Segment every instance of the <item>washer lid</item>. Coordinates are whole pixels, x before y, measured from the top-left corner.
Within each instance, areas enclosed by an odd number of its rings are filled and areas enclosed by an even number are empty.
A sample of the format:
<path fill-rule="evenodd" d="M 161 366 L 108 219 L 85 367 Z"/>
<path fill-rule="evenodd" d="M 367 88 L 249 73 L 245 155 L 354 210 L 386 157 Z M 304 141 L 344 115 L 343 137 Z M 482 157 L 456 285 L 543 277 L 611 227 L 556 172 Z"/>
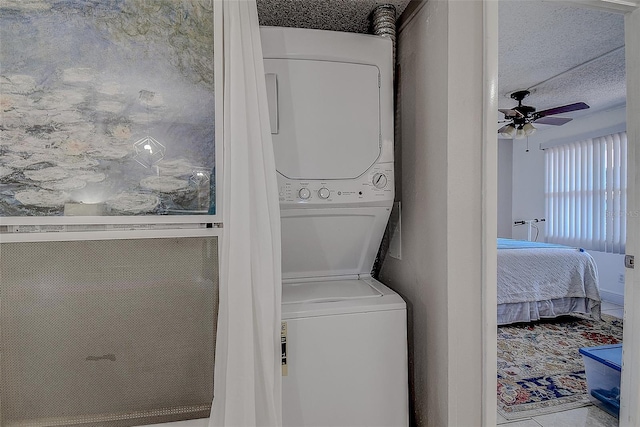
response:
<path fill-rule="evenodd" d="M 362 280 L 330 280 L 328 281 L 290 283 L 283 283 L 282 300 L 282 304 L 313 303 L 333 302 L 354 299 L 381 297 L 383 294 L 368 283 Z"/>
<path fill-rule="evenodd" d="M 374 65 L 302 59 L 264 59 L 268 95 L 271 128 L 277 172 L 290 179 L 352 179 L 361 175 L 375 163 L 381 152 L 380 104 L 379 69 Z"/>
<path fill-rule="evenodd" d="M 287 320 L 320 316 L 363 313 L 370 313 L 378 311 L 399 310 L 406 310 L 406 304 L 399 295 L 378 281 L 370 277 L 366 277 L 358 279 L 335 279 L 327 278 L 314 281 L 283 282 L 282 297 L 282 319 Z"/>

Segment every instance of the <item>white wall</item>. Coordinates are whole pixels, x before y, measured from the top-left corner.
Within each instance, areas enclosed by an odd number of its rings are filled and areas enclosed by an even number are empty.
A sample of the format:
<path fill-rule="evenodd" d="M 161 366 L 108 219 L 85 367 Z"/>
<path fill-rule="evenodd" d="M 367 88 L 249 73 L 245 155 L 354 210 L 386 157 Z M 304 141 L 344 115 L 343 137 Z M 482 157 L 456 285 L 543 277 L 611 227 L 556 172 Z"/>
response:
<path fill-rule="evenodd" d="M 397 159 L 397 172 L 402 182 L 402 191 L 396 197 L 402 201 L 402 261 L 386 256 L 380 275 L 381 280 L 399 292 L 407 300 L 409 320 L 410 386 L 416 426 L 475 426 L 482 420 L 482 322 L 482 252 L 482 140 L 483 84 L 481 72 L 467 72 L 483 69 L 483 5 L 481 1 L 428 1 L 399 34 L 398 53 L 398 143 L 401 153 Z M 465 117 L 466 126 L 459 126 L 459 117 Z"/>
<path fill-rule="evenodd" d="M 515 221 L 545 218 L 545 208 L 544 187 L 545 183 L 544 174 L 545 167 L 544 158 L 544 151 L 540 150 L 537 143 L 530 137 L 528 153 L 526 146 L 526 140 L 513 140 L 513 167 L 512 200 L 513 205 L 512 214 L 512 225 Z M 514 239 L 526 240 L 528 236 L 528 226 L 514 226 L 512 235 Z M 544 228 L 544 223 L 538 225 L 540 232 L 537 241 L 544 241 L 545 237 Z"/>
<path fill-rule="evenodd" d="M 626 111 L 624 107 L 595 113 L 556 128 L 541 129 L 534 136 L 529 138 L 529 152 L 526 152 L 526 140 L 514 140 L 513 145 L 512 221 L 516 221 L 524 219 L 545 218 L 545 201 L 544 196 L 545 174 L 544 151 L 539 148 L 540 144 L 544 147 L 565 142 L 576 141 L 592 137 L 601 136 L 610 130 L 626 122 Z M 619 254 L 610 254 L 590 251 L 598 267 L 602 300 L 623 304 L 624 282 L 620 283 L 620 274 L 624 275 L 624 256 Z M 513 239 L 527 239 L 527 226 L 520 226 L 513 229 Z M 544 241 L 545 237 L 544 228 L 544 222 L 539 225 L 540 234 L 537 241 Z"/>
<path fill-rule="evenodd" d="M 624 288 L 625 278 L 624 255 L 607 253 L 595 251 L 588 251 L 592 256 L 597 265 L 600 288 L 600 292 L 602 300 L 611 302 L 620 305 L 624 305 Z"/>
<path fill-rule="evenodd" d="M 512 194 L 513 170 L 512 166 L 513 162 L 513 144 L 511 140 L 501 139 L 498 142 L 498 194 L 497 223 L 498 237 L 505 238 L 512 238 Z"/>

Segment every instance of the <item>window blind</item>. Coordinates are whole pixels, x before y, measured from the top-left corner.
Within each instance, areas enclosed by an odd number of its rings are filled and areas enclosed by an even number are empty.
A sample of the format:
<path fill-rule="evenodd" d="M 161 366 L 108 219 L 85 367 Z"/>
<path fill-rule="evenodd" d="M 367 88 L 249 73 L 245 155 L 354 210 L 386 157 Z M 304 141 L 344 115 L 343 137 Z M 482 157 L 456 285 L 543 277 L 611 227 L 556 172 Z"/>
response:
<path fill-rule="evenodd" d="M 627 186 L 626 177 L 627 141 L 626 132 L 620 132 L 601 137 L 588 139 L 547 149 L 545 153 L 546 173 L 545 191 L 546 211 L 546 229 L 547 241 L 599 251 L 614 253 L 624 253 L 626 236 L 626 190 Z"/>

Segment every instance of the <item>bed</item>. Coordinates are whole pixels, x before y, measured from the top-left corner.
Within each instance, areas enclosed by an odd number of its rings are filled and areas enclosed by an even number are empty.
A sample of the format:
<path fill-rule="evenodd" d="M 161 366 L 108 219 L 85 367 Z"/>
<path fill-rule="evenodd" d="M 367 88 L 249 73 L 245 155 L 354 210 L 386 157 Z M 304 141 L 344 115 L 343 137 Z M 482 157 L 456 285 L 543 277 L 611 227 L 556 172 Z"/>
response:
<path fill-rule="evenodd" d="M 600 301 L 597 268 L 592 257 L 582 249 L 560 245 L 499 238 L 497 260 L 498 325 L 520 322 L 530 322 L 545 318 L 550 318 L 577 313 L 600 319 Z"/>

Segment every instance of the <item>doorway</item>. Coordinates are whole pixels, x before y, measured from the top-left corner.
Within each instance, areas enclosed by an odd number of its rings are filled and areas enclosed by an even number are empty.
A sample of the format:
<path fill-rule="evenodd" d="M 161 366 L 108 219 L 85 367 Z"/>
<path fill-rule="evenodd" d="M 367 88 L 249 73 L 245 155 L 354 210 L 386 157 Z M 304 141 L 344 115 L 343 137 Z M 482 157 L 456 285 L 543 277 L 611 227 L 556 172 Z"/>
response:
<path fill-rule="evenodd" d="M 638 422 L 638 410 L 630 408 L 627 402 L 636 401 L 640 376 L 630 361 L 638 359 L 640 343 L 636 343 L 628 331 L 640 327 L 640 319 L 628 308 L 638 305 L 640 295 L 633 293 L 633 285 L 638 283 L 638 275 L 631 270 L 627 270 L 625 292 L 625 321 L 627 325 L 625 337 L 624 367 L 622 377 L 622 404 L 620 425 L 632 425 Z M 625 13 L 626 45 L 628 92 L 627 117 L 637 117 L 639 110 L 639 90 L 638 49 L 636 40 L 640 40 L 640 12 L 629 2 L 625 5 L 602 2 L 589 2 L 592 6 L 611 11 Z M 638 221 L 633 219 L 633 212 L 637 212 L 638 202 L 633 195 L 633 188 L 637 188 L 638 182 L 637 176 L 634 182 L 629 182 L 629 190 L 631 197 L 628 213 L 629 220 L 627 253 L 637 252 Z M 495 347 L 488 344 L 485 348 L 485 380 L 487 384 L 485 402 L 485 423 L 490 424 L 491 417 L 490 412 L 494 406 L 490 394 L 496 391 L 491 385 L 490 374 L 495 375 L 494 360 L 489 352 L 495 351 Z M 490 265 L 496 252 L 490 247 L 494 241 L 486 235 L 485 260 L 487 273 L 484 278 L 486 290 L 485 310 L 491 310 L 491 303 L 488 299 L 495 295 L 491 279 L 492 273 Z M 638 167 L 639 163 L 636 149 L 640 134 L 637 123 L 630 123 L 628 131 L 630 144 L 629 159 L 629 168 Z M 490 4 L 485 7 L 486 40 L 490 40 L 497 29 L 497 8 L 495 4 Z M 485 50 L 485 69 L 486 75 L 491 76 L 491 61 L 497 59 L 498 51 L 490 47 Z M 485 119 L 487 140 L 490 140 L 490 129 L 495 129 L 493 118 L 498 118 L 487 112 Z M 486 109 L 497 108 L 495 97 L 487 96 L 485 103 Z M 490 342 L 494 336 L 489 329 L 487 320 L 485 324 L 485 336 Z M 489 77 L 485 83 L 490 87 L 495 81 Z M 493 172 L 485 172 L 485 179 L 490 179 Z M 491 159 L 485 158 L 485 166 L 491 166 Z M 492 314 L 485 312 L 485 319 L 490 319 Z M 485 231 L 492 229 L 486 226 Z M 494 73 L 497 78 L 497 68 Z M 634 177 L 633 173 L 628 176 Z"/>

